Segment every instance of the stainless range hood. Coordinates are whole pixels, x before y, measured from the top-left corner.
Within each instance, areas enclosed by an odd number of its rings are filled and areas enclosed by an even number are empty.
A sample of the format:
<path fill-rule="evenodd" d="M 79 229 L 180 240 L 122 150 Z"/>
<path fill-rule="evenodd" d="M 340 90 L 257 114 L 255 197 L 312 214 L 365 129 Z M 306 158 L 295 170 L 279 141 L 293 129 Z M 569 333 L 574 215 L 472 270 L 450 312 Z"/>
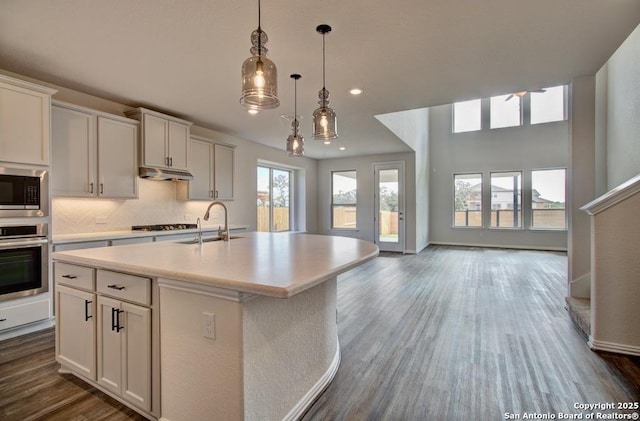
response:
<path fill-rule="evenodd" d="M 191 173 L 187 172 L 164 168 L 139 167 L 139 177 L 144 178 L 155 180 L 169 180 L 173 181 L 178 180 L 183 180 L 190 181 L 194 179 L 193 175 Z"/>

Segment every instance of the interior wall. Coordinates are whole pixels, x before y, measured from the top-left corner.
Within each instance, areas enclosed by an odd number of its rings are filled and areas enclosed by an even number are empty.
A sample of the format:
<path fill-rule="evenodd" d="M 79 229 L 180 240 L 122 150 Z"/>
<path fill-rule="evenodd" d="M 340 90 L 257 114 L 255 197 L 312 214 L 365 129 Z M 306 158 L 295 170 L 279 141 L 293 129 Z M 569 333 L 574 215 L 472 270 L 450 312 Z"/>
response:
<path fill-rule="evenodd" d="M 172 223 L 195 223 L 196 218 L 204 216 L 208 201 L 176 201 L 176 182 L 139 179 L 139 198 L 126 200 L 66 198 L 53 198 L 52 231 L 53 235 L 64 234 L 128 230 L 133 225 Z M 197 126 L 191 126 L 191 133 L 214 141 L 235 145 L 234 186 L 234 200 L 227 202 L 230 225 L 248 225 L 250 230 L 255 230 L 257 218 L 256 196 L 257 184 L 257 164 L 260 159 L 294 169 L 296 176 L 294 197 L 297 210 L 295 228 L 300 231 L 317 232 L 317 160 L 305 157 L 288 158 L 281 150 Z M 120 116 L 132 108 L 119 103 L 7 72 L 2 72 L 12 76 L 59 89 L 52 98 Z M 224 222 L 221 209 L 216 207 L 211 219 L 206 225 L 218 225 Z M 101 223 L 95 223 L 98 216 Z"/>
<path fill-rule="evenodd" d="M 567 168 L 568 164 L 568 149 L 569 123 L 564 121 L 533 125 L 459 133 L 452 133 L 452 105 L 431 107 L 430 118 L 430 243 L 567 250 L 567 232 L 520 229 L 513 230 L 482 228 L 453 228 L 454 202 L 453 174 L 468 173 L 482 173 L 485 191 L 490 188 L 490 172 L 524 170 L 522 187 L 525 204 L 523 211 L 523 226 L 527 228 L 529 212 L 526 207 L 531 194 L 530 171 L 534 169 Z M 483 203 L 484 208 L 490 207 L 490 203 Z"/>
<path fill-rule="evenodd" d="M 640 62 L 640 26 L 638 26 L 611 57 L 605 66 L 598 73 L 599 93 L 605 97 L 600 99 L 606 103 L 606 113 L 604 117 L 606 122 L 606 154 L 605 158 L 607 163 L 606 180 L 607 191 L 612 189 L 640 173 L 640 117 Z"/>
<path fill-rule="evenodd" d="M 374 179 L 373 164 L 377 163 L 397 161 L 405 161 L 405 250 L 410 253 L 416 253 L 416 202 L 415 153 L 400 153 L 348 158 L 326 159 L 318 161 L 318 230 L 321 234 L 345 236 L 374 242 L 375 238 L 374 229 Z M 357 229 L 353 230 L 337 229 L 331 229 L 331 172 L 345 170 L 357 170 L 357 212 L 356 221 Z"/>
<path fill-rule="evenodd" d="M 416 218 L 415 222 L 416 230 L 416 253 L 428 246 L 429 242 L 429 177 L 430 173 L 429 164 L 429 142 L 430 112 L 429 108 L 418 109 L 385 114 L 375 117 L 380 121 L 397 136 L 415 151 L 415 171 L 416 199 L 415 208 Z"/>

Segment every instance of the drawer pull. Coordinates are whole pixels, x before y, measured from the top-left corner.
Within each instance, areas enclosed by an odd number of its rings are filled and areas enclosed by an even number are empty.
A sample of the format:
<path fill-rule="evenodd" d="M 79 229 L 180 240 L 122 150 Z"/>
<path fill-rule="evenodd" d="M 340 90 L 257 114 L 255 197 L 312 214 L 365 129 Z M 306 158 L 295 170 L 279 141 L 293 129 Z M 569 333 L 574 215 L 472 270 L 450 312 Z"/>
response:
<path fill-rule="evenodd" d="M 108 288 L 115 289 L 120 291 L 125 289 L 125 287 L 124 286 L 120 286 L 113 284 L 111 285 L 107 285 Z"/>
<path fill-rule="evenodd" d="M 1 320 L 0 318 L 0 322 L 3 322 L 7 320 L 6 318 L 2 318 Z"/>
<path fill-rule="evenodd" d="M 88 321 L 91 317 L 92 319 L 92 315 L 89 315 L 89 304 L 90 304 L 93 302 L 89 300 L 85 300 L 85 321 Z"/>
<path fill-rule="evenodd" d="M 71 279 L 75 279 L 78 277 L 74 275 L 62 275 L 63 278 Z"/>

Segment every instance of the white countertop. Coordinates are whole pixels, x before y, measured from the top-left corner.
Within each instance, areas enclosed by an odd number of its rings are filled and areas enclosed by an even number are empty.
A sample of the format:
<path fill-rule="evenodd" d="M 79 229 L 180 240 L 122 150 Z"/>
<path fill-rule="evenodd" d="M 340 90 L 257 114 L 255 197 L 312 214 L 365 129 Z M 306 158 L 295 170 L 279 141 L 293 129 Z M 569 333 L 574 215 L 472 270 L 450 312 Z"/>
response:
<path fill-rule="evenodd" d="M 182 234 L 197 233 L 197 229 L 184 229 L 180 230 L 152 231 L 134 230 L 111 231 L 65 234 L 56 234 L 52 236 L 52 244 L 63 244 L 79 242 L 96 241 L 119 239 L 129 238 L 148 237 Z M 249 227 L 246 225 L 237 225 L 229 224 L 230 231 L 239 230 L 245 230 Z M 202 226 L 202 232 L 217 232 L 218 226 Z"/>
<path fill-rule="evenodd" d="M 173 242 L 160 242 L 60 252 L 54 252 L 52 256 L 54 260 L 146 276 L 179 280 L 237 291 L 281 298 L 288 298 L 355 267 L 377 256 L 379 251 L 376 245 L 366 241 L 345 237 L 289 233 L 273 233 L 252 232 L 241 234 L 227 242 L 220 241 L 208 242 L 202 245 Z"/>

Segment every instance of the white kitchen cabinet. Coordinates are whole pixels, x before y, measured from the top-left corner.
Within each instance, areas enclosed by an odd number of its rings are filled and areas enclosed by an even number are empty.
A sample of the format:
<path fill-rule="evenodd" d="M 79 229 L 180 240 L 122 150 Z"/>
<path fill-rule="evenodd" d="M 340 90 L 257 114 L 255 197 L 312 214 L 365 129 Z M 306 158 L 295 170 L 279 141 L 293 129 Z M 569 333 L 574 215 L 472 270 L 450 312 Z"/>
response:
<path fill-rule="evenodd" d="M 178 197 L 182 200 L 233 200 L 233 192 L 234 147 L 226 145 L 212 143 L 210 140 L 193 135 L 190 140 L 190 150 L 189 167 L 194 179 L 178 185 Z"/>
<path fill-rule="evenodd" d="M 189 157 L 189 139 L 191 122 L 143 108 L 138 108 L 125 114 L 130 117 L 135 118 L 141 122 L 141 139 L 140 146 L 141 166 L 155 168 L 168 168 L 180 171 L 189 171 L 188 161 Z"/>
<path fill-rule="evenodd" d="M 222 200 L 232 200 L 234 197 L 233 185 L 234 161 L 234 148 L 230 146 L 218 144 L 214 144 L 214 193 L 215 199 Z"/>
<path fill-rule="evenodd" d="M 60 262 L 54 262 L 54 269 L 56 288 L 56 357 L 62 366 L 98 384 L 115 396 L 122 398 L 149 413 L 157 412 L 159 405 L 152 406 L 153 395 L 158 400 L 159 392 L 152 382 L 152 361 L 154 353 L 152 349 L 152 283 L 148 278 Z"/>
<path fill-rule="evenodd" d="M 56 306 L 56 360 L 77 373 L 92 380 L 96 380 L 96 320 L 95 316 L 96 302 L 96 297 L 95 293 L 84 291 L 58 284 L 56 288 L 55 300 Z"/>
<path fill-rule="evenodd" d="M 22 302 L 25 300 L 19 300 L 19 303 L 14 305 L 7 305 L 0 306 L 0 331 L 47 319 L 49 318 L 49 311 L 50 301 L 49 298 L 31 302 Z"/>
<path fill-rule="evenodd" d="M 57 91 L 7 76 L 0 75 L 0 160 L 13 163 L 43 165 L 48 166 L 50 162 L 50 112 L 51 96 Z"/>
<path fill-rule="evenodd" d="M 54 100 L 52 110 L 53 120 L 52 125 L 53 135 L 52 194 L 59 196 L 119 198 L 137 198 L 137 121 Z"/>
<path fill-rule="evenodd" d="M 100 385 L 139 407 L 147 411 L 151 410 L 151 309 L 104 296 L 98 296 L 97 370 L 97 380 Z"/>

